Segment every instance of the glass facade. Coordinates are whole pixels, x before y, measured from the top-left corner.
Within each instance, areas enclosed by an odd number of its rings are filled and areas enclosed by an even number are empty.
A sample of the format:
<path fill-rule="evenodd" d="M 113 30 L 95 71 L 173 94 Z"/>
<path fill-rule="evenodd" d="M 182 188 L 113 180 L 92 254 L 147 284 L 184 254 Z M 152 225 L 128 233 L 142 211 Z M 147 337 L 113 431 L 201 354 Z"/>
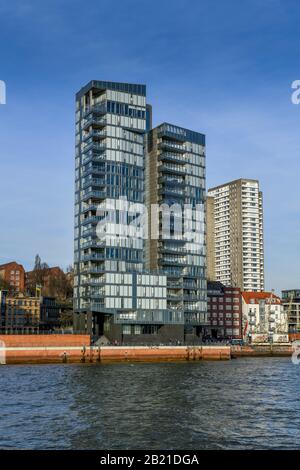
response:
<path fill-rule="evenodd" d="M 94 81 L 80 90 L 76 97 L 76 146 L 75 169 L 75 206 L 74 259 L 75 263 L 74 290 L 74 305 L 75 317 L 80 320 L 80 326 L 74 329 L 92 333 L 96 335 L 107 334 L 119 324 L 124 331 L 123 326 L 129 323 L 136 327 L 134 335 L 145 323 L 158 325 L 183 323 L 183 315 L 167 309 L 166 290 L 167 281 L 164 275 L 145 273 L 144 251 L 145 243 L 143 234 L 134 224 L 144 207 L 145 185 L 145 137 L 147 129 L 151 128 L 151 106 L 146 105 L 146 89 L 144 85 L 140 85 Z M 74 318 L 74 325 L 78 322 Z"/>
<path fill-rule="evenodd" d="M 128 204 L 143 203 L 144 197 L 144 136 L 146 129 L 146 89 L 144 85 L 138 85 L 95 81 L 90 83 L 76 95 L 76 154 L 75 177 L 75 276 L 74 307 L 77 312 L 83 311 L 100 312 L 105 306 L 105 273 L 109 271 L 122 272 L 143 271 L 143 240 L 137 237 L 134 239 L 122 236 L 122 227 L 129 221 L 124 219 L 124 211 L 116 201 L 125 200 Z M 119 228 L 119 238 L 109 231 L 111 214 L 114 218 L 114 226 Z"/>
<path fill-rule="evenodd" d="M 147 245 L 147 265 L 149 269 L 157 269 L 167 275 L 168 279 L 167 297 L 168 301 L 167 305 L 170 310 L 184 313 L 184 321 L 188 332 L 190 327 L 203 325 L 207 323 L 206 279 L 205 211 L 205 135 L 167 123 L 164 123 L 151 131 L 148 138 L 147 173 L 147 202 L 149 209 L 155 204 L 159 206 L 158 220 L 159 227 L 157 240 L 148 240 Z M 168 226 L 164 226 L 166 214 L 166 209 Z M 156 219 L 152 217 L 152 224 Z"/>

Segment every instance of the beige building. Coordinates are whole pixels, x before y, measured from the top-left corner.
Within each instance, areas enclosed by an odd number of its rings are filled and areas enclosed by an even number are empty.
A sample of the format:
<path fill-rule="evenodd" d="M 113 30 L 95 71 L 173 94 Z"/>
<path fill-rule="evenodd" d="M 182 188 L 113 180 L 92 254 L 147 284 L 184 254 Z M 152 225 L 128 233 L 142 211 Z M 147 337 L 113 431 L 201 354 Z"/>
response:
<path fill-rule="evenodd" d="M 207 239 L 206 243 L 207 249 L 207 276 L 209 281 L 216 281 L 215 258 L 215 225 L 214 198 L 211 196 L 206 196 L 206 229 Z"/>
<path fill-rule="evenodd" d="M 282 305 L 280 298 L 272 292 L 242 292 L 243 331 L 245 335 L 264 334 L 268 335 L 277 334 L 286 334 L 288 331 L 287 316 Z"/>
<path fill-rule="evenodd" d="M 35 297 L 31 297 L 25 296 L 21 293 L 14 297 L 10 296 L 6 298 L 6 307 L 5 311 L 4 318 L 2 318 L 2 327 L 6 329 L 21 329 L 25 327 L 30 328 L 37 328 L 39 324 L 40 318 L 40 299 Z"/>
<path fill-rule="evenodd" d="M 263 235 L 263 210 L 262 193 L 259 189 L 259 181 L 250 179 L 239 179 L 208 190 L 207 207 L 207 257 L 208 279 L 222 282 L 226 286 L 238 287 L 244 291 L 260 292 L 264 290 L 264 258 Z"/>

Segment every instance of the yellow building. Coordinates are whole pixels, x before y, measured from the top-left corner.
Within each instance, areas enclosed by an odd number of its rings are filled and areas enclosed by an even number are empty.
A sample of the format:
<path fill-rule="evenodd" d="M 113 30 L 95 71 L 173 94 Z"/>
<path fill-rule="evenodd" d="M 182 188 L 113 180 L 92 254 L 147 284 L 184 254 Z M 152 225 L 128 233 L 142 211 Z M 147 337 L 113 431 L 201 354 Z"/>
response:
<path fill-rule="evenodd" d="M 2 321 L 2 326 L 6 328 L 12 328 L 16 329 L 25 327 L 29 327 L 34 328 L 38 327 L 40 319 L 40 299 L 35 297 L 30 297 L 19 294 L 18 296 L 10 297 L 12 296 L 6 298 L 6 306 L 4 318 Z"/>

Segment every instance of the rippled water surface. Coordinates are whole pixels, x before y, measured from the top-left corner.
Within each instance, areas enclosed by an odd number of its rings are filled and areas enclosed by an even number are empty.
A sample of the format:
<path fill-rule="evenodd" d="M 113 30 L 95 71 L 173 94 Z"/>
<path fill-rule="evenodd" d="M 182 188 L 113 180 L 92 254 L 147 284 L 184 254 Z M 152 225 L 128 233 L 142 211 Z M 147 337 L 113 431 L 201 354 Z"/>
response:
<path fill-rule="evenodd" d="M 300 449 L 300 366 L 293 365 L 289 358 L 249 358 L 222 362 L 196 362 L 184 363 L 83 365 L 0 366 L 0 448 L 51 449 L 143 449 L 292 448 Z"/>

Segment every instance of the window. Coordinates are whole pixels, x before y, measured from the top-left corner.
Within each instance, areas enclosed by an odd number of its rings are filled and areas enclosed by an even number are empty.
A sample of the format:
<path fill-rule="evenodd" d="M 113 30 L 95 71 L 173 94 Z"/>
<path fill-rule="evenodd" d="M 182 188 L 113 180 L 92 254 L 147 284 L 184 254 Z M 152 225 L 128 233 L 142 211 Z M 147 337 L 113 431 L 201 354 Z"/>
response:
<path fill-rule="evenodd" d="M 123 325 L 123 334 L 126 335 L 126 334 L 129 335 L 131 334 L 131 325 Z"/>
<path fill-rule="evenodd" d="M 141 325 L 134 325 L 134 334 L 137 335 L 141 334 Z"/>

